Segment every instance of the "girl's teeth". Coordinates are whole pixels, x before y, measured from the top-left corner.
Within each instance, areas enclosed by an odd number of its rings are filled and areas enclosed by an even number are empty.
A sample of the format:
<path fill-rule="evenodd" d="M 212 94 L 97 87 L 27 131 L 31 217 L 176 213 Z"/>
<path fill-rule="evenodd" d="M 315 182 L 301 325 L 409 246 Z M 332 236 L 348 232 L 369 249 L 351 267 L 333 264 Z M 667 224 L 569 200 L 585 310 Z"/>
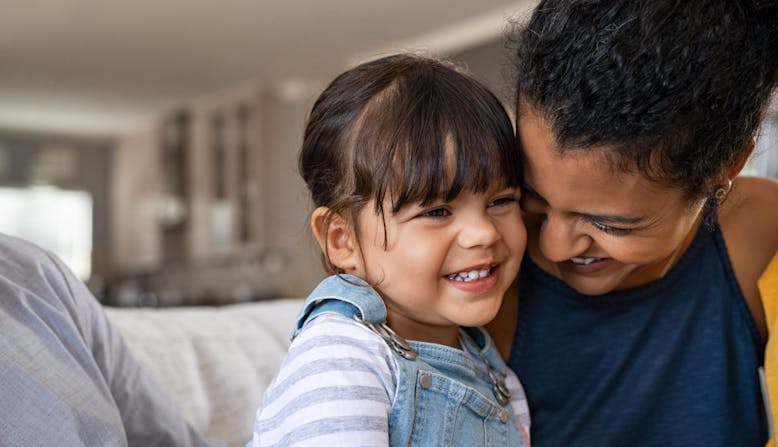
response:
<path fill-rule="evenodd" d="M 473 281 L 479 279 L 487 277 L 491 273 L 491 268 L 487 268 L 480 270 L 475 270 L 463 272 L 459 272 L 448 276 L 448 279 L 456 281 L 465 282 Z"/>
<path fill-rule="evenodd" d="M 600 258 L 588 258 L 574 257 L 570 260 L 575 264 L 584 265 L 588 265 L 598 260 Z"/>

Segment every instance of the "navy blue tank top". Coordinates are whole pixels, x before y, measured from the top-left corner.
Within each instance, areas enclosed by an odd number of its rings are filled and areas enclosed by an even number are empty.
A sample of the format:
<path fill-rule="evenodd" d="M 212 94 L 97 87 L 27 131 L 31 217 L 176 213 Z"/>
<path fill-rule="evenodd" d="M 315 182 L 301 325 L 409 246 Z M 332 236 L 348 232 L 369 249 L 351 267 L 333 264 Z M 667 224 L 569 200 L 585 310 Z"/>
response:
<path fill-rule="evenodd" d="M 521 268 L 519 322 L 508 365 L 519 375 L 527 394 L 532 420 L 531 434 L 533 447 L 554 446 L 707 446 L 764 446 L 767 439 L 767 427 L 757 371 L 763 360 L 763 346 L 734 274 L 720 230 L 702 227 L 682 258 L 663 278 L 634 289 L 593 296 L 580 295 L 563 282 L 542 270 L 526 256 Z"/>

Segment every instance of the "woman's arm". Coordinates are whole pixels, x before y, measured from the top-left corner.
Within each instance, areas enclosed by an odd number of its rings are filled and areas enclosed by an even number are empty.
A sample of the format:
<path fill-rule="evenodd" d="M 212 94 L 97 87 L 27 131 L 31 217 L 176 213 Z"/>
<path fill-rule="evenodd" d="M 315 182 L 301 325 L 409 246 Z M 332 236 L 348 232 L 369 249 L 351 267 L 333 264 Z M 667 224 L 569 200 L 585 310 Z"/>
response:
<path fill-rule="evenodd" d="M 719 221 L 736 277 L 761 336 L 765 340 L 766 328 L 761 298 L 757 285 L 757 281 L 778 249 L 778 181 L 772 179 L 751 177 L 740 177 L 735 179 L 730 195 L 722 205 L 719 215 Z"/>

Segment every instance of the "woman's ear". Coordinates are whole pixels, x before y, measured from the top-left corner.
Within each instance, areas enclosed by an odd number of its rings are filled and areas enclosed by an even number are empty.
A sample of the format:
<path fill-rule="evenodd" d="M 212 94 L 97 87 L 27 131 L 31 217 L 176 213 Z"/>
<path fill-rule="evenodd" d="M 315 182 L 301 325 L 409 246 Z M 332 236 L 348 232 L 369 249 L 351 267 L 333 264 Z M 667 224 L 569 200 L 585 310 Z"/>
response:
<path fill-rule="evenodd" d="M 755 139 L 751 138 L 747 144 L 746 150 L 743 151 L 741 156 L 735 164 L 726 172 L 726 176 L 728 180 L 732 181 L 742 171 L 749 159 L 755 147 Z"/>
<path fill-rule="evenodd" d="M 362 262 L 354 228 L 344 217 L 326 207 L 317 207 L 311 215 L 311 230 L 325 256 L 333 266 L 347 273 L 356 273 L 361 271 Z"/>

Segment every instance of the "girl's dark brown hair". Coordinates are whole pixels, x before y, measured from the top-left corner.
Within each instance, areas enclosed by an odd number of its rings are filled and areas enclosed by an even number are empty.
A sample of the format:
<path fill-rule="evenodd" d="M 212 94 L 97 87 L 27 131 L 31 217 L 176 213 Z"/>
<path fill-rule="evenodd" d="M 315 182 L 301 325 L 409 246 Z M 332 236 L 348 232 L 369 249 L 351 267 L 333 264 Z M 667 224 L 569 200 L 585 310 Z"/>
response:
<path fill-rule="evenodd" d="M 438 199 L 451 200 L 463 191 L 484 192 L 496 181 L 507 187 L 518 187 L 522 176 L 521 161 L 511 122 L 499 100 L 486 88 L 473 78 L 442 61 L 408 54 L 386 56 L 360 65 L 337 76 L 315 102 L 308 120 L 298 166 L 316 207 L 326 207 L 344 218 L 356 229 L 356 217 L 362 208 L 373 200 L 377 214 L 383 216 L 385 199 L 390 199 L 392 213 L 411 203 L 429 204 Z M 330 272 L 338 271 L 328 261 L 325 248 L 324 264 Z M 456 169 L 449 173 L 452 160 Z"/>

